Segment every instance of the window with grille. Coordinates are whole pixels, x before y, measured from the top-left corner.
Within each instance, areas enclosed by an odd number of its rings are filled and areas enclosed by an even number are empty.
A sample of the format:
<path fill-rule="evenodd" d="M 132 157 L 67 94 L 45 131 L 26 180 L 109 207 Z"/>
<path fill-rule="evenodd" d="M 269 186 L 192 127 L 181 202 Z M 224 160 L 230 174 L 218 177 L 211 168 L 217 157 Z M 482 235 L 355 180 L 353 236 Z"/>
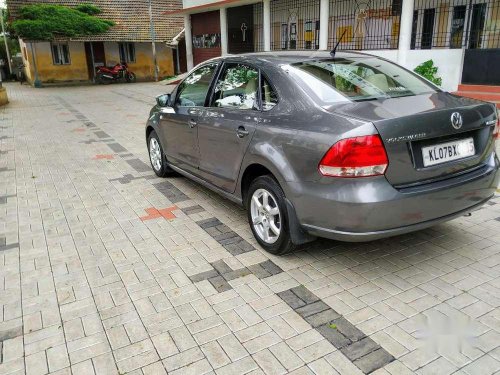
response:
<path fill-rule="evenodd" d="M 119 43 L 120 62 L 125 63 L 135 62 L 136 60 L 134 43 Z"/>
<path fill-rule="evenodd" d="M 51 47 L 53 60 L 53 64 L 56 65 L 65 65 L 70 64 L 70 55 L 69 48 L 67 43 L 51 43 Z"/>

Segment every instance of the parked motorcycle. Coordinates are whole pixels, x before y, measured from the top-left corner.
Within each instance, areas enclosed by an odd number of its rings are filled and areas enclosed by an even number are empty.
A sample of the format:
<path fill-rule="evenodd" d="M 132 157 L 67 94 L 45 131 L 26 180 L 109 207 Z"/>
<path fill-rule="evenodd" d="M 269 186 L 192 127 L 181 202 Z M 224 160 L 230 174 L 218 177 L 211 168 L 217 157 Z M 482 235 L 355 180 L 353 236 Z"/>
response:
<path fill-rule="evenodd" d="M 128 69 L 127 63 L 119 63 L 112 67 L 96 67 L 96 82 L 100 84 L 106 83 L 110 83 L 124 80 L 129 83 L 136 81 L 136 75 Z"/>

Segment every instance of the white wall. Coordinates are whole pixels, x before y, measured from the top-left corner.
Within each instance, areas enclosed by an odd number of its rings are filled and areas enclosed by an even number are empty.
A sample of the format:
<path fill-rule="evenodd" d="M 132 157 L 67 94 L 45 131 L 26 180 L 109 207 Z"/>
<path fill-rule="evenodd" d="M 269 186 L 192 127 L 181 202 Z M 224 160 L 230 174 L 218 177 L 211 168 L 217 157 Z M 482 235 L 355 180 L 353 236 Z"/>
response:
<path fill-rule="evenodd" d="M 183 8 L 188 8 L 203 5 L 219 2 L 221 0 L 183 0 Z"/>
<path fill-rule="evenodd" d="M 411 50 L 407 52 L 407 62 L 405 65 L 406 68 L 412 70 L 420 64 L 431 59 L 434 61 L 434 65 L 438 67 L 437 77 L 438 76 L 442 78 L 442 88 L 447 91 L 456 91 L 461 81 L 464 49 L 432 49 L 428 50 Z M 376 50 L 372 51 L 361 51 L 375 55 L 397 62 L 398 52 L 397 50 Z"/>

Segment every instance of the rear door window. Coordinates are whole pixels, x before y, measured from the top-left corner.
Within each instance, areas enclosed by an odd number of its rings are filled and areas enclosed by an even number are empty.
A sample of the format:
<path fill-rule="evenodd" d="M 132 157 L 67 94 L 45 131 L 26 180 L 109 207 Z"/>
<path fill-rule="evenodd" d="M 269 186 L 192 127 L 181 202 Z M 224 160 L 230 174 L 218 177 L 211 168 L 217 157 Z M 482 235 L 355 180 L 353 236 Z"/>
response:
<path fill-rule="evenodd" d="M 262 75 L 261 76 L 261 92 L 262 110 L 266 111 L 272 109 L 278 102 L 278 97 L 275 91 L 266 78 Z"/>
<path fill-rule="evenodd" d="M 259 79 L 259 71 L 255 68 L 243 64 L 233 63 L 228 63 L 225 67 L 215 86 L 211 107 L 216 107 L 238 109 L 245 110 L 258 108 L 257 98 Z"/>

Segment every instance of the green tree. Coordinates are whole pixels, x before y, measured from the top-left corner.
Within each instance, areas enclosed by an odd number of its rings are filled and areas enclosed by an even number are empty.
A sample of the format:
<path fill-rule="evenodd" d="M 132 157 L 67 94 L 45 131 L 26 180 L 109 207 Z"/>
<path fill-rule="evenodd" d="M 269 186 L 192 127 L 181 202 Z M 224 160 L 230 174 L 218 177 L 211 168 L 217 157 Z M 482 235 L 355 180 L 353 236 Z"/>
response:
<path fill-rule="evenodd" d="M 95 17 L 95 14 L 100 12 L 99 8 L 89 4 L 82 4 L 75 8 L 71 8 L 59 5 L 39 4 L 21 6 L 18 18 L 11 23 L 11 27 L 19 37 L 29 40 L 51 40 L 57 37 L 74 37 L 98 34 L 108 31 L 110 27 L 115 23 L 111 21 Z"/>

